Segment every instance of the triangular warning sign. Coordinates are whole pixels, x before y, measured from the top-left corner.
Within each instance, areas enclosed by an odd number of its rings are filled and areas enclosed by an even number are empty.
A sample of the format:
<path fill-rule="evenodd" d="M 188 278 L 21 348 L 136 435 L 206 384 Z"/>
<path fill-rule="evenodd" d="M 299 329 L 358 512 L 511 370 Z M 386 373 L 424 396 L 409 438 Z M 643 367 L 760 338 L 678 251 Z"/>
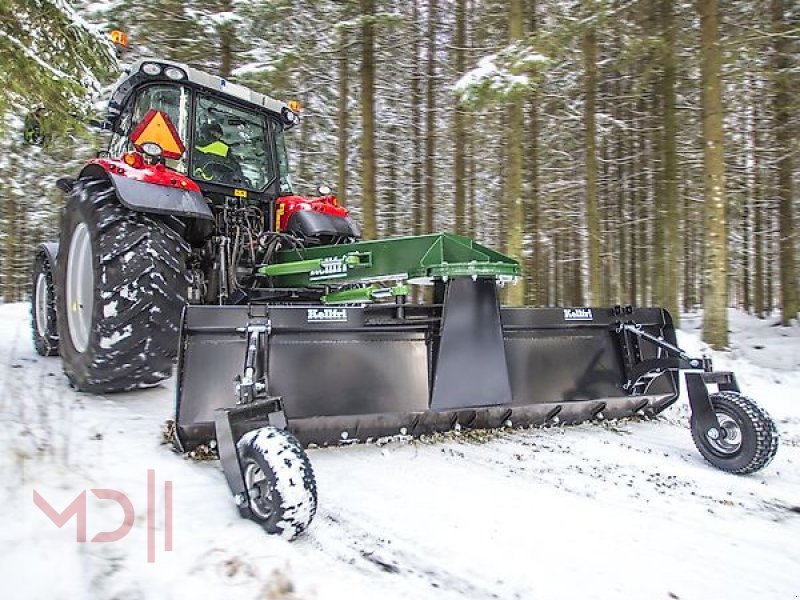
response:
<path fill-rule="evenodd" d="M 141 145 L 147 142 L 155 143 L 159 145 L 165 158 L 178 159 L 184 154 L 185 147 L 168 115 L 162 111 L 150 109 L 139 124 L 132 131 L 130 138 L 137 150 L 141 151 Z"/>

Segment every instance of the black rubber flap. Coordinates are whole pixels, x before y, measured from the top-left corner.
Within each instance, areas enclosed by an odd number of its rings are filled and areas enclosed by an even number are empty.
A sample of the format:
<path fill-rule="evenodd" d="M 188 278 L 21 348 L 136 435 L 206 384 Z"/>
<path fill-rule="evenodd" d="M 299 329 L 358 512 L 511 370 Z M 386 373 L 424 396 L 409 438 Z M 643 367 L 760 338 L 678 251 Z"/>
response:
<path fill-rule="evenodd" d="M 200 192 L 190 191 L 184 189 L 146 183 L 125 177 L 112 174 L 111 178 L 119 199 L 123 205 L 132 210 L 157 214 L 172 215 L 213 220 L 213 215 Z"/>
<path fill-rule="evenodd" d="M 491 279 L 480 279 L 460 278 L 449 281 L 445 302 L 441 335 L 435 369 L 431 409 L 436 410 L 510 404 L 512 399 L 495 281 Z"/>

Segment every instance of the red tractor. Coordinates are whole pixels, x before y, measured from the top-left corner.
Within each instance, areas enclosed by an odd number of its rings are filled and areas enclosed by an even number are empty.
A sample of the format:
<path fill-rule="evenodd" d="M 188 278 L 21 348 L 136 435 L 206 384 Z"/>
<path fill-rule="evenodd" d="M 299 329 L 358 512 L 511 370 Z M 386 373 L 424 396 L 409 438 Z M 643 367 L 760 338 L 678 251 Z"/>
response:
<path fill-rule="evenodd" d="M 187 301 L 197 304 L 241 304 L 252 300 L 253 289 L 259 288 L 259 300 L 285 301 L 312 300 L 320 294 L 311 290 L 269 290 L 258 284 L 256 268 L 280 248 L 351 242 L 361 237 L 358 227 L 329 191 L 311 199 L 293 194 L 283 133 L 298 123 L 298 108 L 182 64 L 161 60 L 139 60 L 128 69 L 111 96 L 104 128 L 112 133 L 107 151 L 88 163 L 75 178 L 62 178 L 58 184 L 67 194 L 59 242 L 42 244 L 36 254 L 33 293 L 33 336 L 37 351 L 43 355 L 61 354 L 68 379 L 79 390 L 104 393 L 153 385 L 170 376 L 175 357 L 181 312 Z"/>

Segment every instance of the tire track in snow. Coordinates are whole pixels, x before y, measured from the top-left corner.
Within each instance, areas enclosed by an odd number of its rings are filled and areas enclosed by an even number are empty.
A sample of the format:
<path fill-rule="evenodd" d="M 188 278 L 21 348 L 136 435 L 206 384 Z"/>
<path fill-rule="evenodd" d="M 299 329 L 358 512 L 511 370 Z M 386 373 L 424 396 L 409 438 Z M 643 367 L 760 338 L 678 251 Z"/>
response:
<path fill-rule="evenodd" d="M 318 513 L 314 532 L 305 543 L 319 554 L 356 570 L 366 577 L 380 578 L 393 588 L 398 597 L 425 597 L 418 594 L 435 593 L 437 598 L 472 598 L 476 599 L 517 598 L 521 596 L 517 593 L 502 590 L 503 584 L 499 581 L 493 586 L 486 583 L 484 573 L 479 573 L 477 581 L 468 575 L 451 570 L 445 565 L 432 562 L 423 543 L 415 538 L 399 538 L 394 535 L 380 536 L 373 532 L 377 527 L 363 514 L 355 515 L 345 507 L 328 506 Z"/>

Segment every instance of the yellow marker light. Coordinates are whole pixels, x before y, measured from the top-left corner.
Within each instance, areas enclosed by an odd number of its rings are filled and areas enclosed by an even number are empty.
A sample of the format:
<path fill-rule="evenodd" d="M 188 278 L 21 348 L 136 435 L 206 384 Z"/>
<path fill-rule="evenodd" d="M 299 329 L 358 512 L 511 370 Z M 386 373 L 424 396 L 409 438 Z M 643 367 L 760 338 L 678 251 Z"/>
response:
<path fill-rule="evenodd" d="M 242 198 L 246 198 L 248 195 L 247 191 L 242 189 L 234 189 L 234 196 Z"/>
<path fill-rule="evenodd" d="M 275 231 L 279 233 L 281 231 L 280 224 L 281 218 L 285 212 L 286 205 L 281 203 L 276 212 L 275 221 Z"/>
<path fill-rule="evenodd" d="M 110 34 L 111 39 L 113 44 L 121 46 L 125 48 L 129 48 L 128 37 L 126 33 L 118 30 L 113 30 Z"/>
<path fill-rule="evenodd" d="M 292 100 L 287 103 L 287 105 L 291 111 L 297 114 L 301 113 L 301 105 L 299 101 L 297 100 Z"/>

